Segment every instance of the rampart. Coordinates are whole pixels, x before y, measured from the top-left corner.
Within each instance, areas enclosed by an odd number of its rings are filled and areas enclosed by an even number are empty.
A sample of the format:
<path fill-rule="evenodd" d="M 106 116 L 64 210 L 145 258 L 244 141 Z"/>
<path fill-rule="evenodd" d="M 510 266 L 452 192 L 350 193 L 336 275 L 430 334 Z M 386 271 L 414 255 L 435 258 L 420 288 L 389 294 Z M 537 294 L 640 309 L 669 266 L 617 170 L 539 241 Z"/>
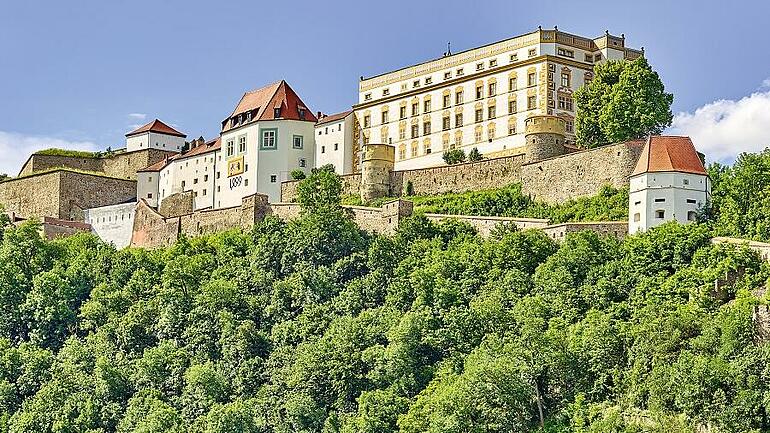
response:
<path fill-rule="evenodd" d="M 560 203 L 574 198 L 596 194 L 605 184 L 621 188 L 627 186 L 629 177 L 641 153 L 644 144 L 641 140 L 604 146 L 599 148 L 575 152 L 534 162 L 527 162 L 527 154 L 522 154 L 457 165 L 391 172 L 391 197 L 403 196 L 409 184 L 415 195 L 427 195 L 499 188 L 514 183 L 521 183 L 523 192 L 547 203 Z M 344 195 L 360 195 L 360 174 L 342 175 Z M 282 183 L 281 198 L 282 202 L 295 202 L 297 181 Z"/>
<path fill-rule="evenodd" d="M 42 217 L 51 217 L 68 220 L 83 221 L 83 213 L 85 209 L 123 203 L 134 200 L 136 196 L 136 181 L 60 169 L 10 180 L 0 183 L 0 202 L 8 212 L 13 212 L 23 218 Z"/>
<path fill-rule="evenodd" d="M 32 174 L 51 170 L 59 168 L 102 173 L 106 176 L 115 178 L 135 180 L 137 171 L 155 163 L 175 153 L 157 149 L 145 149 L 131 152 L 120 152 L 109 156 L 97 157 L 83 157 L 56 155 L 36 154 L 31 155 L 20 171 L 19 176 L 28 176 Z"/>

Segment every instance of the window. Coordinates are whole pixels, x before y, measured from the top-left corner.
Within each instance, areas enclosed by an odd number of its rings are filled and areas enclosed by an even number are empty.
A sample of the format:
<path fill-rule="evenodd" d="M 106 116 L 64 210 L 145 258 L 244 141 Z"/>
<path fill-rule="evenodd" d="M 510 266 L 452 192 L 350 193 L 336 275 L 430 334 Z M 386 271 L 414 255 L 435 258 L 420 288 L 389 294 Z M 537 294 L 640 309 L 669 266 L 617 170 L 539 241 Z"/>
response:
<path fill-rule="evenodd" d="M 683 179 L 682 181 L 683 185 L 689 185 L 689 179 Z"/>
<path fill-rule="evenodd" d="M 400 125 L 399 128 L 399 139 L 402 140 L 406 138 L 406 132 L 405 125 Z"/>
<path fill-rule="evenodd" d="M 325 146 L 322 145 L 321 148 L 321 153 L 324 154 L 325 152 Z"/>
<path fill-rule="evenodd" d="M 451 102 L 451 96 L 448 94 L 444 95 L 443 94 L 443 99 L 442 104 L 443 108 L 447 108 L 450 106 Z"/>
<path fill-rule="evenodd" d="M 198 182 L 198 178 L 194 178 L 193 180 L 193 184 L 197 184 Z"/>
<path fill-rule="evenodd" d="M 226 142 L 226 153 L 228 157 L 232 156 L 234 153 L 234 141 L 231 139 Z"/>
<path fill-rule="evenodd" d="M 574 122 L 571 120 L 566 120 L 565 123 L 565 128 L 566 132 L 571 134 L 572 133 L 574 132 Z"/>
<path fill-rule="evenodd" d="M 493 59 L 489 61 L 489 67 L 492 68 L 497 66 L 497 60 L 495 59 Z"/>
<path fill-rule="evenodd" d="M 442 130 L 447 131 L 445 130 L 449 130 L 451 126 L 450 123 L 450 117 L 448 116 L 444 116 L 442 119 Z"/>
<path fill-rule="evenodd" d="M 412 105 L 411 115 L 413 116 L 417 116 L 419 113 L 419 104 L 416 102 L 415 101 Z"/>
<path fill-rule="evenodd" d="M 528 97 L 528 105 L 527 103 L 528 110 L 531 110 L 536 108 L 536 96 L 533 95 Z"/>
<path fill-rule="evenodd" d="M 419 125 L 415 124 L 411 126 L 411 138 L 417 138 L 419 135 Z"/>
<path fill-rule="evenodd" d="M 299 158 L 298 164 L 300 168 L 305 168 L 306 166 L 306 159 L 304 158 Z"/>
<path fill-rule="evenodd" d="M 292 145 L 293 149 L 303 149 L 303 136 L 298 135 L 294 135 L 293 138 Z"/>
<path fill-rule="evenodd" d="M 515 114 L 517 111 L 517 103 L 516 99 L 512 99 L 514 100 L 510 100 L 508 104 L 508 110 L 509 114 Z"/>
<path fill-rule="evenodd" d="M 275 107 L 274 110 L 274 118 L 281 118 L 281 108 L 279 107 Z"/>
<path fill-rule="evenodd" d="M 217 172 L 216 175 L 216 179 L 220 179 L 221 177 L 221 172 Z"/>
<path fill-rule="evenodd" d="M 494 82 L 488 84 L 488 94 L 490 97 L 496 95 L 496 83 Z"/>
<path fill-rule="evenodd" d="M 558 50 L 557 52 L 559 56 L 574 58 L 574 53 L 572 50 L 568 50 L 563 48 L 558 48 Z"/>
<path fill-rule="evenodd" d="M 425 84 L 428 85 L 432 83 L 432 77 L 426 77 L 425 80 Z"/>
<path fill-rule="evenodd" d="M 425 100 L 423 104 L 424 106 L 424 112 L 427 113 L 431 111 L 431 101 L 429 100 Z"/>
<path fill-rule="evenodd" d="M 184 190 L 186 183 L 186 181 L 183 180 L 181 183 L 182 190 L 183 188 Z"/>
<path fill-rule="evenodd" d="M 383 89 L 382 94 L 384 96 L 388 96 L 390 93 L 389 89 Z"/>
<path fill-rule="evenodd" d="M 535 49 L 529 49 L 528 53 L 528 57 L 532 57 L 536 56 L 537 52 L 537 50 Z"/>
<path fill-rule="evenodd" d="M 515 52 L 514 54 L 511 54 L 509 60 L 512 63 L 518 61 L 518 56 Z"/>
<path fill-rule="evenodd" d="M 455 137 L 455 146 L 458 147 L 462 146 L 462 134 L 456 134 Z"/>
<path fill-rule="evenodd" d="M 536 76 L 535 72 L 529 72 L 527 78 L 527 85 L 530 86 L 535 86 L 536 84 Z"/>
<path fill-rule="evenodd" d="M 585 62 L 589 63 L 593 63 L 593 56 L 590 54 L 585 54 Z"/>
<path fill-rule="evenodd" d="M 299 118 L 302 120 L 306 119 L 305 118 L 305 116 L 306 110 L 303 108 L 299 108 L 298 110 L 299 114 Z"/>
<path fill-rule="evenodd" d="M 601 60 L 602 58 L 601 54 L 596 54 L 594 58 L 594 61 L 597 62 Z"/>
<path fill-rule="evenodd" d="M 514 91 L 517 89 L 517 85 L 516 81 L 517 81 L 515 77 L 511 77 L 510 79 L 509 77 L 509 91 Z"/>
<path fill-rule="evenodd" d="M 416 157 L 418 154 L 418 146 L 417 142 L 413 142 L 411 145 L 411 157 Z"/>
<path fill-rule="evenodd" d="M 570 87 L 570 74 L 565 72 L 562 72 L 561 75 L 561 87 Z"/>
<path fill-rule="evenodd" d="M 456 75 L 458 76 L 462 76 L 464 75 L 464 71 L 463 68 L 460 68 L 456 70 Z"/>
<path fill-rule="evenodd" d="M 153 194 L 152 193 L 148 193 L 147 196 L 147 198 L 151 199 L 153 198 Z"/>
<path fill-rule="evenodd" d="M 270 182 L 272 183 L 276 183 L 277 181 L 277 175 L 273 175 L 275 174 L 271 175 L 270 176 Z"/>
<path fill-rule="evenodd" d="M 208 175 L 204 175 L 204 182 L 207 182 L 208 180 Z"/>
<path fill-rule="evenodd" d="M 656 198 L 655 197 L 654 202 L 659 203 L 667 201 L 664 199 L 666 198 Z"/>
<path fill-rule="evenodd" d="M 455 104 L 458 105 L 463 103 L 463 92 L 464 91 L 460 90 L 456 92 L 455 99 L 456 100 Z"/>
<path fill-rule="evenodd" d="M 558 108 L 564 110 L 572 111 L 573 109 L 573 101 L 570 95 L 559 95 L 558 98 Z"/>
<path fill-rule="evenodd" d="M 639 222 L 640 220 L 640 213 L 635 213 L 633 218 L 634 222 Z"/>
<path fill-rule="evenodd" d="M 476 92 L 475 96 L 477 100 L 482 99 L 483 97 L 483 85 L 477 85 L 476 88 Z"/>
<path fill-rule="evenodd" d="M 481 109 L 476 109 L 475 112 L 475 122 L 478 123 L 483 121 L 483 110 Z"/>
<path fill-rule="evenodd" d="M 515 123 L 511 123 L 508 127 L 508 134 L 511 135 L 515 135 L 516 133 L 516 125 Z"/>
<path fill-rule="evenodd" d="M 695 204 L 697 203 L 695 199 L 688 199 L 685 201 L 689 204 Z"/>
<path fill-rule="evenodd" d="M 461 113 L 459 113 L 455 115 L 455 127 L 459 127 L 463 126 L 463 114 Z"/>
<path fill-rule="evenodd" d="M 238 153 L 245 153 L 246 151 L 246 136 L 244 135 L 239 137 L 238 138 Z"/>
<path fill-rule="evenodd" d="M 451 78 L 451 72 L 445 72 L 444 75 L 444 79 L 446 80 Z"/>
<path fill-rule="evenodd" d="M 484 64 L 482 63 L 477 63 L 476 66 L 476 70 L 479 71 L 483 70 L 484 68 Z"/>
<path fill-rule="evenodd" d="M 370 127 L 371 123 L 371 116 L 368 114 L 367 113 L 364 117 L 364 127 L 366 128 Z"/>
<path fill-rule="evenodd" d="M 488 109 L 488 119 L 494 119 L 496 116 L 496 107 L 494 106 L 489 106 Z"/>
<path fill-rule="evenodd" d="M 665 217 L 665 211 L 663 210 L 656 210 L 656 218 L 659 219 L 664 219 Z"/>
<path fill-rule="evenodd" d="M 406 117 L 406 106 L 401 106 L 399 111 L 399 115 L 400 119 L 405 119 Z"/>
<path fill-rule="evenodd" d="M 406 158 L 406 149 L 404 144 L 402 144 L 399 149 L 399 160 L 407 159 Z"/>
<path fill-rule="evenodd" d="M 366 101 L 368 101 L 372 99 L 372 97 L 371 93 L 368 93 L 364 95 L 365 102 Z"/>
<path fill-rule="evenodd" d="M 475 142 L 479 142 L 482 141 L 482 129 L 481 127 L 477 127 L 475 130 L 474 139 L 475 137 Z"/>
<path fill-rule="evenodd" d="M 262 149 L 275 149 L 277 146 L 277 129 L 267 129 L 262 131 L 262 141 L 261 145 Z"/>
<path fill-rule="evenodd" d="M 424 150 L 425 154 L 431 154 L 432 152 L 430 140 L 426 140 L 424 144 Z"/>
<path fill-rule="evenodd" d="M 337 151 L 339 147 L 339 145 L 340 144 L 336 143 L 334 145 L 334 150 Z"/>
<path fill-rule="evenodd" d="M 413 80 L 413 88 L 416 88 L 420 86 L 420 82 L 419 80 L 415 80 L 414 82 Z"/>
<path fill-rule="evenodd" d="M 149 176 L 148 178 L 148 182 L 152 182 L 152 176 Z"/>
<path fill-rule="evenodd" d="M 423 135 L 430 135 L 431 133 L 431 123 L 430 121 L 426 121 L 423 125 Z"/>
<path fill-rule="evenodd" d="M 381 114 L 381 123 L 386 124 L 384 123 L 388 123 L 388 111 L 383 111 Z"/>
<path fill-rule="evenodd" d="M 496 131 L 495 124 L 493 123 L 488 126 L 488 134 L 487 132 L 488 140 L 490 141 L 494 139 L 496 135 Z"/>
<path fill-rule="evenodd" d="M 697 213 L 694 211 L 688 211 L 687 216 L 687 220 L 690 221 L 696 221 L 697 219 Z"/>

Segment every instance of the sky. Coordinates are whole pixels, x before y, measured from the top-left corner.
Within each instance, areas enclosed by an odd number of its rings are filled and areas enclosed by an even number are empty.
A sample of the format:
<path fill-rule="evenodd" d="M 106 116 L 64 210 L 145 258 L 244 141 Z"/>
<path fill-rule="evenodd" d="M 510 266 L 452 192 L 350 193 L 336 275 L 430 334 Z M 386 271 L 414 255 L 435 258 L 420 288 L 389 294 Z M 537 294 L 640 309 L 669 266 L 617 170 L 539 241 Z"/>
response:
<path fill-rule="evenodd" d="M 533 31 L 540 25 L 592 38 L 604 33 L 625 34 L 628 47 L 645 47 L 646 57 L 661 76 L 668 92 L 673 92 L 675 120 L 668 133 L 692 136 L 697 147 L 712 161 L 730 162 L 742 151 L 760 151 L 770 143 L 770 32 L 766 32 L 770 2 L 764 1 L 571 1 L 467 0 L 366 2 L 362 1 L 307 1 L 278 2 L 233 0 L 226 2 L 187 0 L 48 0 L 28 1 L 0 0 L 0 173 L 16 174 L 30 153 L 43 148 L 56 147 L 89 150 L 124 147 L 124 133 L 157 117 L 191 136 L 216 137 L 221 121 L 229 114 L 244 92 L 284 78 L 312 110 L 332 113 L 348 109 L 357 99 L 358 77 L 374 75 L 441 56 L 449 42 L 455 52 Z"/>

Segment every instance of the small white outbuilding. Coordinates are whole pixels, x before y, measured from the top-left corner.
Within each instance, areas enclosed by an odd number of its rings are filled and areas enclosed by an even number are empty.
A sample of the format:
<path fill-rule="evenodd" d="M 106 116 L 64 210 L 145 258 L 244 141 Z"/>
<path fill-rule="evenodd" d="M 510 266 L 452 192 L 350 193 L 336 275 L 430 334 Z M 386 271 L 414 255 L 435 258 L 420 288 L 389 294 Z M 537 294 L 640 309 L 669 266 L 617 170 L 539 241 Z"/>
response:
<path fill-rule="evenodd" d="M 705 206 L 710 198 L 711 188 L 710 181 L 702 160 L 689 137 L 669 136 L 651 136 L 647 140 L 642 153 L 630 178 L 629 211 L 629 234 L 641 232 L 669 221 L 677 221 L 682 224 L 695 221 L 699 210 Z"/>

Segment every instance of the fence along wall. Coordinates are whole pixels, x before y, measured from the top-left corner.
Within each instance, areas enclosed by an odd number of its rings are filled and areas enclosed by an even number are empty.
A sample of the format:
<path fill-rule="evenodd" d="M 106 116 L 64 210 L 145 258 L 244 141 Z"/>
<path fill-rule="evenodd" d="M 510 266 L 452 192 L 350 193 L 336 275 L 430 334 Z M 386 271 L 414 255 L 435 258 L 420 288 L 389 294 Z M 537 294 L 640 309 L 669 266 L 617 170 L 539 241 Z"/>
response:
<path fill-rule="evenodd" d="M 642 151 L 644 141 L 634 141 L 605 146 L 594 149 L 575 152 L 535 162 L 528 162 L 525 154 L 516 155 L 456 165 L 403 171 L 391 172 L 391 196 L 404 196 L 406 187 L 410 182 L 415 195 L 428 195 L 493 189 L 520 182 L 524 193 L 547 203 L 561 203 L 569 199 L 596 194 L 605 184 L 620 188 L 628 186 L 628 179 Z M 343 195 L 360 195 L 360 174 L 343 175 Z M 281 200 L 285 202 L 295 202 L 297 181 L 283 182 Z"/>

